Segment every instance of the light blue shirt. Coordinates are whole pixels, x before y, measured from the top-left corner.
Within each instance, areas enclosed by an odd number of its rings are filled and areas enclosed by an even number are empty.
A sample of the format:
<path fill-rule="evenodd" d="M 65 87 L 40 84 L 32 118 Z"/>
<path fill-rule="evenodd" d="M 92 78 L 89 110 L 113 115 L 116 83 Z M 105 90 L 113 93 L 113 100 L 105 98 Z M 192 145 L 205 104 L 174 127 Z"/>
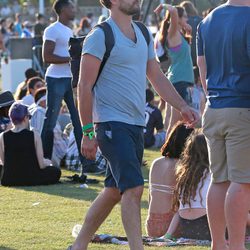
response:
<path fill-rule="evenodd" d="M 109 18 L 107 21 L 110 25 L 113 31 L 115 42 L 115 44 L 99 78 L 94 89 L 93 119 L 95 123 L 111 121 L 118 121 L 133 125 L 145 126 L 145 106 L 146 76 L 147 62 L 155 58 L 152 36 L 149 47 L 140 29 L 133 22 L 133 26 L 136 36 L 136 42 L 132 41 L 123 34 L 113 19 Z M 90 32 L 84 42 L 82 54 L 90 54 L 102 60 L 105 53 L 105 38 L 103 30 L 97 28 Z"/>

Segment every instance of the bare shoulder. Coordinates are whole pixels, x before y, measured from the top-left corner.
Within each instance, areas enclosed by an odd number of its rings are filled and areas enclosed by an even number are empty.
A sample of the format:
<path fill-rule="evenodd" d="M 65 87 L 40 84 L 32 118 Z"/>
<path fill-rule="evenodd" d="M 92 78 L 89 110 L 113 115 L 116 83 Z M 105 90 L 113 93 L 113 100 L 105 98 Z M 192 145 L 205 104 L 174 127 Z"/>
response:
<path fill-rule="evenodd" d="M 161 157 L 154 160 L 151 166 L 150 172 L 152 173 L 152 172 L 156 173 L 161 172 L 161 173 L 166 171 L 170 172 L 169 171 L 175 172 L 175 166 L 178 160 L 165 157 Z"/>

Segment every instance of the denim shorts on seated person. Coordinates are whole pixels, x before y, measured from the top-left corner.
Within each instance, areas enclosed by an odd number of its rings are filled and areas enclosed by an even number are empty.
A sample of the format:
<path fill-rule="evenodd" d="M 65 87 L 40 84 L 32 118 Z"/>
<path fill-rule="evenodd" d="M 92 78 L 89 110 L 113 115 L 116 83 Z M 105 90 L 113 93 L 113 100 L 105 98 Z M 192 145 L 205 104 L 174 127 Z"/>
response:
<path fill-rule="evenodd" d="M 143 127 L 139 126 L 126 124 L 126 123 L 112 121 L 110 122 L 104 122 L 96 124 L 96 128 L 97 138 L 98 144 L 103 155 L 109 162 L 109 167 L 106 172 L 105 187 L 114 187 L 119 189 L 122 194 L 128 189 L 129 189 L 144 185 L 144 181 L 141 170 L 144 146 Z"/>
<path fill-rule="evenodd" d="M 193 85 L 193 84 L 189 82 L 182 81 L 180 82 L 174 83 L 173 86 L 174 86 L 176 90 L 179 94 L 186 102 L 187 104 L 191 106 L 192 104 L 192 98 L 190 94 L 189 88 L 194 86 Z"/>

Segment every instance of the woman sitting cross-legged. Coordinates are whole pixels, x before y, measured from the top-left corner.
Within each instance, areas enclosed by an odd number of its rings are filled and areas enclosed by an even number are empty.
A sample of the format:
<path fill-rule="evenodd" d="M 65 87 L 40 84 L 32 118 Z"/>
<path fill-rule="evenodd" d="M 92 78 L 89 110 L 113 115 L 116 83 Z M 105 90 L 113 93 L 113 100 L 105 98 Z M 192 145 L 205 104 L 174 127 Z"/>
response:
<path fill-rule="evenodd" d="M 155 160 L 152 165 L 150 172 L 149 183 L 149 206 L 148 217 L 146 222 L 146 226 L 147 234 L 152 237 L 160 237 L 164 235 L 167 231 L 174 214 L 172 210 L 172 205 L 173 194 L 175 187 L 176 182 L 175 177 L 175 166 L 184 148 L 185 142 L 186 140 L 193 130 L 194 129 L 188 128 L 182 123 L 180 121 L 172 130 L 168 137 L 166 142 L 162 148 L 162 157 Z"/>
<path fill-rule="evenodd" d="M 176 188 L 174 194 L 173 206 L 178 212 L 175 216 L 169 230 L 173 232 L 176 231 L 178 237 L 201 240 L 211 240 L 211 237 L 208 224 L 206 205 L 207 194 L 211 178 L 209 170 L 208 150 L 205 138 L 200 129 L 196 129 L 188 139 L 183 153 L 177 166 L 176 175 Z"/>
<path fill-rule="evenodd" d="M 29 130 L 29 121 L 30 115 L 28 111 L 28 107 L 18 102 L 14 102 L 9 111 L 9 116 L 13 125 L 13 128 L 0 134 L 0 160 L 3 166 L 3 174 L 1 180 L 1 184 L 4 186 L 21 186 L 44 185 L 54 184 L 58 182 L 61 175 L 61 170 L 51 165 L 51 161 L 43 158 L 43 150 L 40 136 L 35 132 Z"/>

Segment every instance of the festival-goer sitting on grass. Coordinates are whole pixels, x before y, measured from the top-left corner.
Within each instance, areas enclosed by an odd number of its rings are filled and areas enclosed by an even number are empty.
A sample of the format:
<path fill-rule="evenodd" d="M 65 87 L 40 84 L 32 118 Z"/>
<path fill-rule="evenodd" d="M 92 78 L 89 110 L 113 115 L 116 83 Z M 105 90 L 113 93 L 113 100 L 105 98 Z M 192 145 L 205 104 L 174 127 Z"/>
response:
<path fill-rule="evenodd" d="M 16 90 L 14 96 L 16 101 L 17 100 L 21 100 L 25 95 L 26 97 L 27 91 L 27 83 L 30 78 L 38 76 L 38 72 L 37 72 L 32 68 L 28 68 L 25 72 L 25 80 L 23 82 L 19 83 Z"/>
<path fill-rule="evenodd" d="M 47 91 L 45 87 L 41 88 L 36 91 L 34 96 L 35 104 L 34 104 L 29 107 L 29 111 L 32 117 L 31 116 L 30 123 L 30 127 L 35 130 L 41 135 L 46 112 L 46 93 Z M 58 120 L 54 129 L 54 141 L 52 159 L 51 159 L 54 166 L 59 167 L 60 167 L 61 160 L 65 157 L 67 149 L 68 141 L 66 135 L 64 135 L 60 125 Z"/>
<path fill-rule="evenodd" d="M 10 129 L 12 127 L 8 112 L 10 107 L 14 102 L 15 101 L 13 96 L 11 92 L 10 91 L 7 91 L 0 93 L 0 133 L 5 131 L 6 130 Z M 2 167 L 1 162 L 0 165 L 0 176 L 1 178 Z"/>
<path fill-rule="evenodd" d="M 155 148 L 161 148 L 165 141 L 166 133 L 164 130 L 163 120 L 161 112 L 158 108 L 154 106 L 154 94 L 152 90 L 148 89 L 146 91 L 146 106 L 145 111 L 146 127 L 144 131 L 144 144 L 145 148 L 150 148 L 148 147 Z M 154 132 L 155 128 L 157 131 L 156 135 Z"/>
<path fill-rule="evenodd" d="M 0 94 L 0 133 L 6 130 L 11 128 L 11 122 L 8 114 L 10 106 L 15 102 L 14 98 L 11 92 L 9 91 L 5 91 Z"/>
<path fill-rule="evenodd" d="M 41 139 L 38 133 L 29 130 L 29 121 L 30 115 L 28 111 L 28 107 L 18 102 L 15 103 L 13 103 L 9 111 L 9 116 L 13 125 L 13 128 L 0 134 L 0 160 L 3 166 L 3 174 L 1 180 L 1 184 L 4 186 L 18 186 L 41 185 L 45 185 L 57 183 L 61 175 L 61 170 L 51 165 L 51 161 L 43 158 L 43 151 Z"/>
<path fill-rule="evenodd" d="M 207 145 L 204 135 L 200 129 L 196 129 L 187 140 L 185 148 L 176 169 L 176 188 L 174 193 L 173 206 L 177 212 L 169 229 L 173 232 L 176 231 L 178 237 L 201 240 L 211 240 L 207 216 L 206 204 L 207 194 L 211 179 L 211 176 L 209 170 L 209 165 Z"/>
<path fill-rule="evenodd" d="M 148 217 L 146 223 L 146 229 L 149 236 L 154 237 L 159 237 L 164 235 L 167 231 L 171 221 L 174 214 L 172 210 L 172 204 L 173 194 L 176 182 L 175 175 L 175 166 L 180 157 L 185 145 L 186 140 L 193 130 L 194 129 L 188 128 L 182 123 L 179 121 L 170 133 L 166 142 L 161 149 L 163 157 L 156 159 L 153 163 L 150 171 L 149 184 L 149 206 Z"/>
<path fill-rule="evenodd" d="M 39 77 L 34 77 L 30 79 L 29 78 L 27 85 L 28 83 L 28 95 L 24 96 L 22 99 L 22 103 L 29 106 L 33 104 L 34 102 L 34 95 L 37 89 L 38 89 L 44 86 L 45 85 L 43 79 Z"/>

